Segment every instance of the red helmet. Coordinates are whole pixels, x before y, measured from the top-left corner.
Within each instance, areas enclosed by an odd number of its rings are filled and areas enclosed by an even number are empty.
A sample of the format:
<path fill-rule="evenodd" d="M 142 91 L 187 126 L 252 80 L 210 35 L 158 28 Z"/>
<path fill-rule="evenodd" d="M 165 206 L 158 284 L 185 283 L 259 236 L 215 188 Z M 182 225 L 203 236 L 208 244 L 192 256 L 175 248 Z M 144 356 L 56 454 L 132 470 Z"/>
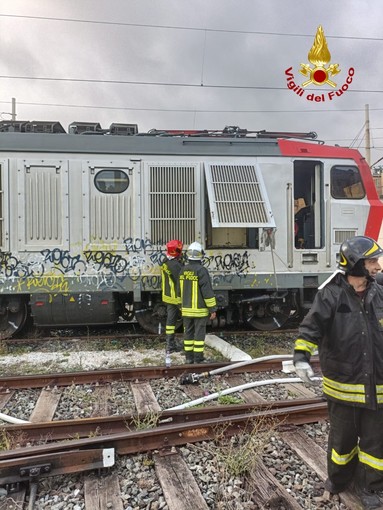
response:
<path fill-rule="evenodd" d="M 180 255 L 182 251 L 183 245 L 182 241 L 178 240 L 170 240 L 166 245 L 167 250 L 166 255 L 172 257 L 176 257 Z"/>

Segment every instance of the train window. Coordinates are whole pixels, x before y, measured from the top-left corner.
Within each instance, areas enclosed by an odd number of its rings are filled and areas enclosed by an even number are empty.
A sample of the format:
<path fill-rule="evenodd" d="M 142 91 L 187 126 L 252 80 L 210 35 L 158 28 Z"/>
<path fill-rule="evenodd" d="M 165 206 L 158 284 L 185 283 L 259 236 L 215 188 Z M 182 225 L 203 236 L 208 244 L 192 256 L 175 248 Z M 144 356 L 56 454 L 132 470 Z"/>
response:
<path fill-rule="evenodd" d="M 105 193 L 113 193 L 115 194 L 124 192 L 129 186 L 129 178 L 125 172 L 121 170 L 111 169 L 103 169 L 97 173 L 94 179 L 94 183 L 96 187 L 100 192 Z"/>
<path fill-rule="evenodd" d="M 331 194 L 334 199 L 361 199 L 365 197 L 365 191 L 359 170 L 356 166 L 342 166 L 338 165 L 331 168 Z"/>

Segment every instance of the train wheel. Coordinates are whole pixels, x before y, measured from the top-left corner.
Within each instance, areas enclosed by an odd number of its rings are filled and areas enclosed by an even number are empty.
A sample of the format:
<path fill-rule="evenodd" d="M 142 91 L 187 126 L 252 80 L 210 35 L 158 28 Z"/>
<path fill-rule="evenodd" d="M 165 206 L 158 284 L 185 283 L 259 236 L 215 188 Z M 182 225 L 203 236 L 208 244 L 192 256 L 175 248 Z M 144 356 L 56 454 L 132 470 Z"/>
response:
<path fill-rule="evenodd" d="M 135 312 L 135 316 L 140 326 L 144 329 L 150 333 L 157 334 L 165 334 L 166 322 L 166 318 L 167 314 L 166 305 L 162 303 L 157 303 L 153 309 L 148 309 L 138 310 Z M 178 319 L 176 326 L 176 331 L 182 324 L 182 319 Z"/>
<path fill-rule="evenodd" d="M 245 312 L 245 322 L 255 330 L 270 331 L 278 329 L 284 326 L 290 317 L 292 310 L 289 304 L 278 302 L 269 302 L 255 307 L 253 308 L 249 306 Z"/>
<path fill-rule="evenodd" d="M 28 315 L 28 311 L 27 304 L 22 301 L 11 301 L 7 306 L 0 309 L 0 340 L 6 339 L 11 337 L 21 330 L 24 325 Z"/>

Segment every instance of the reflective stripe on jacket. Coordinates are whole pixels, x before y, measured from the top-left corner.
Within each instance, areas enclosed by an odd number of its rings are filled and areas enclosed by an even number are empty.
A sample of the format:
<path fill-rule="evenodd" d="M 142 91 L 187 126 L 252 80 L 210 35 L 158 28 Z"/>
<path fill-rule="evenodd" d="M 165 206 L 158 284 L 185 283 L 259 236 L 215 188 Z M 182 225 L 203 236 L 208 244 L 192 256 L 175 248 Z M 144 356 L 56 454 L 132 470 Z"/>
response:
<path fill-rule="evenodd" d="M 323 380 L 323 391 L 329 399 L 345 404 L 373 409 L 383 406 L 383 288 L 374 281 L 369 282 L 364 298 L 362 300 L 343 275 L 338 275 L 335 279 L 318 292 L 310 311 L 302 321 L 299 331 L 299 336 L 295 342 L 294 361 L 309 360 L 314 351 L 318 348 Z"/>
<path fill-rule="evenodd" d="M 161 266 L 161 277 L 162 299 L 163 302 L 177 305 L 181 303 L 181 299 L 177 292 L 178 282 L 178 278 L 181 270 L 183 266 L 179 258 L 172 259 L 165 259 L 164 263 Z"/>
<path fill-rule="evenodd" d="M 204 317 L 215 311 L 217 307 L 216 300 L 208 271 L 198 261 L 192 261 L 181 270 L 179 278 L 180 292 L 182 304 L 182 315 L 188 317 Z"/>

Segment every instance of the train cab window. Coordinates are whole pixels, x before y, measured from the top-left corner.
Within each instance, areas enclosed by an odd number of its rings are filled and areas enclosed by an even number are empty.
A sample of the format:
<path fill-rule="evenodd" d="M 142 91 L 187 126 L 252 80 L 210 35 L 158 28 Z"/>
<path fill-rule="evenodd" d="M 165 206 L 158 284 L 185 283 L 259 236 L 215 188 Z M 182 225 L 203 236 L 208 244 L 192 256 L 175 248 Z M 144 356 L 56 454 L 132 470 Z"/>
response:
<path fill-rule="evenodd" d="M 110 193 L 115 194 L 124 192 L 129 186 L 129 178 L 127 174 L 121 170 L 111 169 L 105 169 L 98 172 L 94 179 L 94 183 L 96 188 L 103 193 Z"/>
<path fill-rule="evenodd" d="M 361 199 L 365 197 L 365 191 L 359 170 L 356 166 L 337 165 L 331 168 L 331 194 L 334 199 Z"/>

